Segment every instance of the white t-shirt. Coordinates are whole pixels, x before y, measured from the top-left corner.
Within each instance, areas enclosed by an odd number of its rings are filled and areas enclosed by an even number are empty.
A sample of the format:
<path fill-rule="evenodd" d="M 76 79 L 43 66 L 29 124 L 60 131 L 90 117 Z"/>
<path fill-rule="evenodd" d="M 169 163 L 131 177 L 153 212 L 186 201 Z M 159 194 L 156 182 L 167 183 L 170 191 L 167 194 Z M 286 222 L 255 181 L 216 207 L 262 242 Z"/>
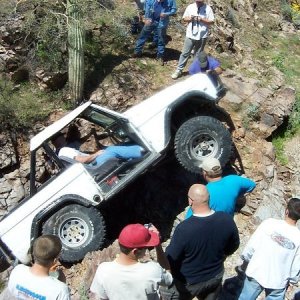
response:
<path fill-rule="evenodd" d="M 15 296 L 19 300 L 58 300 L 70 300 L 69 290 L 66 284 L 62 282 L 55 278 L 48 276 L 43 277 L 34 275 L 30 270 L 30 267 L 23 265 L 17 265 L 13 270 L 9 278 L 8 284 L 8 288 L 11 294 Z"/>
<path fill-rule="evenodd" d="M 212 10 L 210 6 L 206 4 L 198 8 L 196 3 L 191 3 L 186 9 L 183 15 L 183 18 L 187 17 L 196 16 L 207 19 L 210 21 L 214 21 L 214 15 Z M 202 38 L 207 38 L 208 34 L 209 28 L 207 25 L 202 22 L 192 21 L 193 22 L 189 22 L 187 28 L 186 33 L 186 37 L 195 40 L 199 40 Z"/>
<path fill-rule="evenodd" d="M 246 275 L 253 278 L 261 285 L 265 288 L 276 289 L 280 289 L 284 288 L 289 280 L 295 282 L 299 281 L 300 263 L 300 230 L 295 226 L 290 225 L 285 221 L 270 218 L 262 222 L 250 239 L 241 255 L 248 261 L 250 261 L 246 270 Z"/>
<path fill-rule="evenodd" d="M 122 265 L 114 261 L 112 262 L 107 262 L 101 263 L 98 267 L 90 289 L 94 293 L 101 299 L 118 300 L 159 300 L 159 284 L 169 286 L 172 282 L 172 275 L 166 271 L 157 263 L 152 261 L 143 263 L 138 262 L 138 263 L 131 265 Z"/>
<path fill-rule="evenodd" d="M 64 147 L 59 150 L 58 156 L 63 156 L 73 159 L 75 159 L 76 156 L 87 156 L 87 154 L 80 152 L 80 151 L 70 147 Z"/>

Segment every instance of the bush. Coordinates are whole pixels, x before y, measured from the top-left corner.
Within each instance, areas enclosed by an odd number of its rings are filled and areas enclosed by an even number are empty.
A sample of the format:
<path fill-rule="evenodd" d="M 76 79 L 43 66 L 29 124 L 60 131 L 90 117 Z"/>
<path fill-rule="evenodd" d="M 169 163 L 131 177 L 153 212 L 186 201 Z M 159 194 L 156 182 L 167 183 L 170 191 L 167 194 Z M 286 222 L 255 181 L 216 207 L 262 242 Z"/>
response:
<path fill-rule="evenodd" d="M 1 123 L 0 131 L 7 130 L 22 131 L 32 127 L 38 121 L 45 119 L 53 109 L 55 106 L 55 101 L 49 99 L 54 99 L 53 94 L 46 94 L 30 84 L 26 84 L 15 87 L 8 81 L 0 77 L 0 104 L 1 108 L 0 113 L 0 125 Z"/>

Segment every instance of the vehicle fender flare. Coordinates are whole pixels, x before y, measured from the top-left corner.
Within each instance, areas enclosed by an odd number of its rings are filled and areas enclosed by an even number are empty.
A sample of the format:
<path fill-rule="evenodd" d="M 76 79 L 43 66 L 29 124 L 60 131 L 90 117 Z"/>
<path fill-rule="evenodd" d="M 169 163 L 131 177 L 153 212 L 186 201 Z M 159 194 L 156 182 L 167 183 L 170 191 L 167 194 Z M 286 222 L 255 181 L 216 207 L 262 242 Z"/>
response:
<path fill-rule="evenodd" d="M 54 213 L 64 206 L 71 204 L 79 204 L 83 206 L 87 207 L 91 206 L 91 202 L 83 197 L 80 196 L 75 194 L 67 194 L 60 197 L 55 200 L 49 205 L 39 212 L 34 218 L 32 222 L 31 231 L 31 242 L 35 239 L 40 235 L 43 221 L 50 215 Z"/>
<path fill-rule="evenodd" d="M 175 101 L 174 101 L 172 106 L 167 109 L 165 115 L 165 126 L 164 124 L 165 130 L 165 146 L 166 144 L 167 146 L 171 139 L 171 125 L 172 115 L 183 102 L 193 101 L 193 99 L 198 98 L 200 99 L 201 104 L 205 104 L 206 103 L 213 106 L 217 108 L 218 99 L 215 99 L 211 97 L 204 92 L 196 91 L 190 91 L 181 96 Z"/>

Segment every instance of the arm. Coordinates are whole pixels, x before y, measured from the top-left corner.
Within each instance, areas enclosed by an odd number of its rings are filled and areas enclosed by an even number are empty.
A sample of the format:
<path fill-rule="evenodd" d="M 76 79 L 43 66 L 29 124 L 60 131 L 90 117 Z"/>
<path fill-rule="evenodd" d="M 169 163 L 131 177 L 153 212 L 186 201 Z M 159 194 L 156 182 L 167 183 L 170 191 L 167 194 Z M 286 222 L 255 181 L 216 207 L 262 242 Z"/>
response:
<path fill-rule="evenodd" d="M 227 242 L 227 244 L 224 250 L 225 255 L 228 256 L 232 254 L 238 249 L 240 242 L 238 230 L 236 225 L 234 221 L 231 219 L 230 221 L 232 222 L 231 226 L 232 228 L 232 232 L 230 237 Z"/>
<path fill-rule="evenodd" d="M 166 255 L 171 267 L 172 273 L 178 269 L 180 265 L 184 252 L 184 245 L 182 239 L 182 235 L 180 232 L 180 223 L 175 229 L 174 233 L 170 242 L 170 243 L 166 249 Z"/>
<path fill-rule="evenodd" d="M 92 300 L 107 300 L 109 299 L 107 295 L 103 286 L 102 277 L 103 272 L 106 272 L 103 270 L 101 263 L 98 267 L 94 277 L 92 283 L 90 287 L 90 293 L 89 293 L 91 297 L 89 298 Z"/>
<path fill-rule="evenodd" d="M 214 20 L 210 20 L 207 18 L 201 17 L 197 17 L 197 21 L 200 22 L 204 23 L 205 25 L 209 26 L 213 24 L 214 24 Z"/>
<path fill-rule="evenodd" d="M 168 10 L 167 12 L 163 12 L 161 15 L 162 17 L 162 14 L 164 18 L 165 15 L 170 16 L 175 15 L 177 11 L 176 1 L 174 0 L 170 0 L 168 3 Z"/>
<path fill-rule="evenodd" d="M 199 62 L 197 58 L 192 62 L 192 63 L 189 68 L 189 74 L 191 75 L 201 72 L 201 70 Z"/>
<path fill-rule="evenodd" d="M 168 261 L 162 248 L 161 244 L 159 244 L 159 245 L 155 247 L 157 256 L 157 261 L 160 265 L 160 266 L 166 270 L 170 270 L 170 266 Z M 153 231 L 154 232 L 159 236 L 160 236 L 160 234 L 157 228 L 152 224 L 151 225 L 149 228 L 149 231 Z"/>
<path fill-rule="evenodd" d="M 254 254 L 256 249 L 259 245 L 262 239 L 264 238 L 263 233 L 263 228 L 267 221 L 267 220 L 261 223 L 253 234 L 250 238 L 243 251 L 241 255 L 241 257 L 245 262 L 249 262 Z"/>
<path fill-rule="evenodd" d="M 93 161 L 97 156 L 102 154 L 104 151 L 105 150 L 100 150 L 96 152 L 96 153 L 88 155 L 78 155 L 74 157 L 75 160 L 81 163 L 89 163 Z"/>
<path fill-rule="evenodd" d="M 296 284 L 300 279 L 300 248 L 298 248 L 298 251 L 297 251 L 292 264 L 290 273 L 290 277 L 289 282 L 292 284 Z"/>
<path fill-rule="evenodd" d="M 209 26 L 213 25 L 214 23 L 214 15 L 212 10 L 210 6 L 207 5 L 206 8 L 206 12 L 205 17 L 199 17 L 198 21 L 203 23 L 204 25 Z"/>
<path fill-rule="evenodd" d="M 168 259 L 167 259 L 163 250 L 161 244 L 156 247 L 155 246 L 157 257 L 157 261 L 160 265 L 163 268 L 168 271 L 170 271 L 170 265 Z"/>
<path fill-rule="evenodd" d="M 240 188 L 241 188 L 240 195 L 242 195 L 246 193 L 252 192 L 256 186 L 256 183 L 252 180 L 245 177 L 239 176 L 239 180 Z"/>

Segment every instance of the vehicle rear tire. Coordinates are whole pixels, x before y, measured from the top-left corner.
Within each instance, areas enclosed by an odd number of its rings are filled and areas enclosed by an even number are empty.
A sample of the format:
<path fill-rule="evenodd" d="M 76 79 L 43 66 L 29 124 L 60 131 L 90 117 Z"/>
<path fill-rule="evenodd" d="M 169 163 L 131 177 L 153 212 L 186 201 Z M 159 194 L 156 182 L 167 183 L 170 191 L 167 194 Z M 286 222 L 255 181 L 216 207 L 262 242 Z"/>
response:
<path fill-rule="evenodd" d="M 220 160 L 221 165 L 224 166 L 228 161 L 230 157 L 232 144 L 231 136 L 227 128 L 218 120 L 212 117 L 206 116 L 198 116 L 188 120 L 181 125 L 175 135 L 175 154 L 177 159 L 184 168 L 193 173 L 199 173 L 200 171 L 203 159 L 207 157 L 214 157 Z"/>
<path fill-rule="evenodd" d="M 62 243 L 62 251 L 60 256 L 60 260 L 66 262 L 76 262 L 84 258 L 84 257 L 88 252 L 97 250 L 105 243 L 105 226 L 103 218 L 99 211 L 93 207 L 86 207 L 76 204 L 72 204 L 61 209 L 51 216 L 43 225 L 43 234 L 53 234 L 59 237 Z"/>

